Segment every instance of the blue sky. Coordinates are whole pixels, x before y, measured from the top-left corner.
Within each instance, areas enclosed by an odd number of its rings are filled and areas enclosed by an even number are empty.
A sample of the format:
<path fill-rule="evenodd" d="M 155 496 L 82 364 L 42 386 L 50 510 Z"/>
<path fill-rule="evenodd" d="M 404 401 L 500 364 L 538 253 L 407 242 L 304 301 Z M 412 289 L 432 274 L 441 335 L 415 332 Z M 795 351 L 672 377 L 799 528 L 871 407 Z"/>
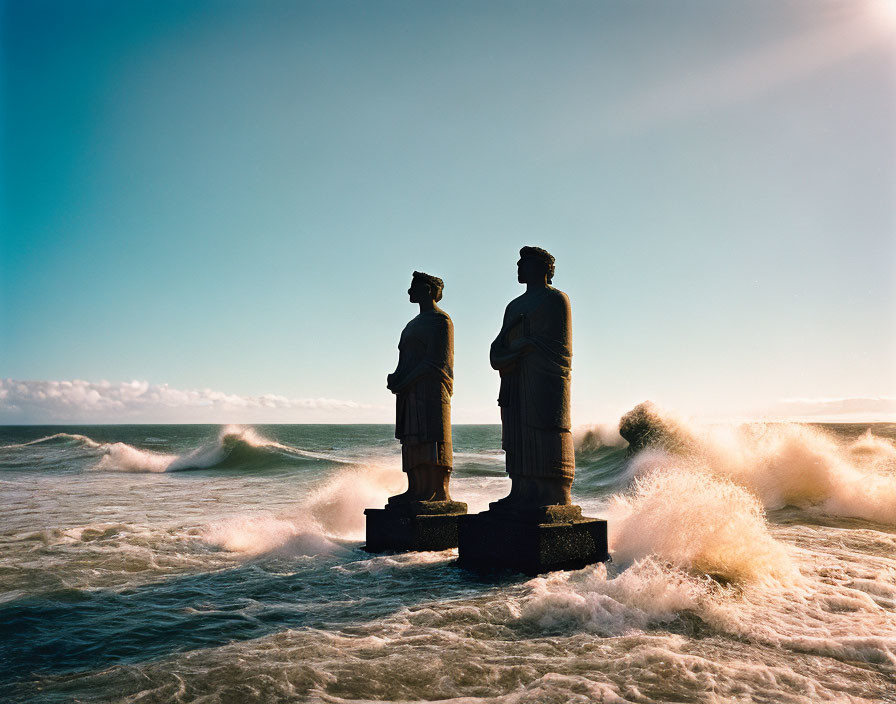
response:
<path fill-rule="evenodd" d="M 0 390 L 0 423 L 51 420 L 281 420 L 390 420 L 392 400 L 384 387 L 402 326 L 415 313 L 405 294 L 413 269 L 435 273 L 447 282 L 443 304 L 456 326 L 455 421 L 497 422 L 497 379 L 486 358 L 506 303 L 520 292 L 514 269 L 520 245 L 542 245 L 557 256 L 556 286 L 568 292 L 574 310 L 574 423 L 608 420 L 647 397 L 687 415 L 751 415 L 778 412 L 782 401 L 896 398 L 896 5 L 889 0 L 620 2 L 36 2 L 5 2 L 2 18 L 2 199 L 0 259 L 0 378 L 31 381 L 25 391 Z M 245 400 L 271 395 L 291 400 L 280 407 L 202 404 L 180 411 L 174 395 L 156 405 L 91 408 L 86 395 L 46 406 L 46 383 L 76 380 L 103 388 L 207 392 Z"/>

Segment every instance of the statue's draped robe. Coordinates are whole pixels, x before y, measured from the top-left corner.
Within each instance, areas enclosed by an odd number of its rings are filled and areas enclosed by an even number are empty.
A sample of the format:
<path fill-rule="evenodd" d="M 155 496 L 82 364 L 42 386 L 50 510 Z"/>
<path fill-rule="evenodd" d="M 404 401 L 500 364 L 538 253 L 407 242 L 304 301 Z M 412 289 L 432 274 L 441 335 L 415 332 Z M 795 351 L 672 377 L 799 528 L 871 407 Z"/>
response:
<path fill-rule="evenodd" d="M 441 310 L 422 312 L 410 321 L 403 330 L 399 344 L 399 363 L 395 374 L 397 378 L 413 377 L 411 384 L 396 394 L 396 426 L 395 435 L 402 443 L 402 471 L 422 465 L 434 465 L 450 472 L 453 464 L 450 412 L 450 399 L 453 392 L 453 325 L 449 316 Z"/>
<path fill-rule="evenodd" d="M 553 479 L 572 479 L 575 471 L 575 461 L 570 422 L 571 320 L 569 300 L 564 293 L 550 286 L 542 291 L 514 299 L 506 308 L 502 330 L 503 340 L 499 337 L 498 348 L 506 350 L 516 338 L 524 337 L 534 345 L 509 366 L 500 369 L 501 381 L 498 403 L 501 408 L 502 428 L 502 446 L 506 454 L 506 468 L 509 475 Z"/>

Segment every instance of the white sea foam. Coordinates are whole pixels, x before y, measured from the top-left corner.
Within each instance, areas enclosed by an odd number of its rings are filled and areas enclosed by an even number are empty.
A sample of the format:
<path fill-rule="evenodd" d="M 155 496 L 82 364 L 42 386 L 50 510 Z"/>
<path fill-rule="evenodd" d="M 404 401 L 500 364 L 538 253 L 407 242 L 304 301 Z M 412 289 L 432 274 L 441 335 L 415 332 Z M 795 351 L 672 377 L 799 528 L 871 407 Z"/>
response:
<path fill-rule="evenodd" d="M 869 569 L 867 553 L 842 554 L 833 574 L 828 561 L 819 561 L 820 551 L 808 550 L 798 559 L 801 576 L 787 583 L 762 579 L 726 586 L 653 556 L 636 560 L 617 575 L 609 577 L 601 565 L 573 572 L 557 572 L 528 582 L 531 592 L 522 602 L 519 620 L 548 633 L 594 632 L 604 636 L 643 633 L 692 613 L 712 631 L 751 644 L 848 662 L 861 662 L 892 669 L 896 668 L 896 625 L 893 621 L 890 597 L 896 590 L 896 564 L 891 557 L 872 559 L 873 579 L 855 579 Z"/>
<path fill-rule="evenodd" d="M 621 634 L 634 629 L 645 629 L 651 624 L 667 622 L 677 617 L 683 611 L 696 608 L 700 600 L 706 596 L 707 586 L 686 573 L 663 565 L 654 558 L 650 557 L 636 562 L 614 579 L 608 579 L 605 565 L 600 565 L 573 572 L 557 572 L 530 581 L 531 595 L 526 599 L 520 612 L 520 619 L 549 631 L 558 630 L 581 629 L 607 636 Z"/>
<path fill-rule="evenodd" d="M 178 459 L 178 455 L 142 450 L 125 443 L 118 442 L 101 446 L 104 454 L 94 468 L 98 470 L 132 472 L 165 472 Z"/>
<path fill-rule="evenodd" d="M 772 588 L 760 587 L 744 590 L 737 598 L 704 602 L 700 615 L 707 623 L 720 631 L 751 642 L 802 653 L 848 661 L 856 661 L 896 668 L 896 626 L 892 618 L 892 607 L 878 603 L 874 593 L 868 594 L 868 586 L 850 580 L 847 576 L 863 569 L 862 561 L 867 558 L 860 553 L 853 556 L 856 562 L 851 564 L 846 560 L 842 570 L 846 579 L 839 581 L 831 579 L 828 566 L 819 565 L 819 554 L 813 551 L 805 556 L 800 565 L 805 578 L 787 588 Z M 879 582 L 871 587 L 872 593 L 896 587 L 896 572 L 891 565 L 889 574 L 879 574 Z"/>

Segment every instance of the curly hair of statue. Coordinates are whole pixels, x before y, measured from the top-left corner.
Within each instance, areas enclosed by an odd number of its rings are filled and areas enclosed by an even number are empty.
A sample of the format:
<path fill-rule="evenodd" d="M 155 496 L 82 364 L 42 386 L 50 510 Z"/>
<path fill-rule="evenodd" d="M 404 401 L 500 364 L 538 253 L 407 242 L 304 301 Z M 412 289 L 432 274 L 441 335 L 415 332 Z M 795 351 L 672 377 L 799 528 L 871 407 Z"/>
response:
<path fill-rule="evenodd" d="M 442 297 L 444 286 L 443 280 L 437 277 L 422 272 L 414 271 L 413 274 L 413 278 L 422 280 L 430 286 L 431 291 L 434 301 L 438 302 Z"/>
<path fill-rule="evenodd" d="M 520 258 L 533 258 L 542 262 L 545 268 L 547 277 L 546 280 L 548 284 L 552 284 L 552 279 L 555 272 L 555 258 L 549 252 L 542 248 L 531 246 L 525 246 L 520 249 Z"/>

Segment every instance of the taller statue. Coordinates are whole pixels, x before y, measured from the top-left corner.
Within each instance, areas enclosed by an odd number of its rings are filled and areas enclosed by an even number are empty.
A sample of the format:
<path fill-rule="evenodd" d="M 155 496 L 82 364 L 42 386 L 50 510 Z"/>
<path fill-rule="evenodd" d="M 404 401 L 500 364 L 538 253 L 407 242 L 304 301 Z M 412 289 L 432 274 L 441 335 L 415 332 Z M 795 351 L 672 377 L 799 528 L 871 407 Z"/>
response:
<path fill-rule="evenodd" d="M 448 488 L 453 459 L 450 412 L 450 399 L 453 392 L 453 325 L 449 316 L 435 304 L 442 298 L 443 280 L 415 270 L 408 293 L 410 302 L 419 304 L 420 313 L 405 326 L 400 338 L 398 365 L 394 372 L 387 376 L 387 387 L 396 397 L 396 421 L 395 436 L 401 441 L 403 470 L 408 476 L 408 491 L 388 499 L 391 505 L 417 501 L 451 501 Z"/>
<path fill-rule="evenodd" d="M 509 507 L 532 507 L 571 504 L 570 490 L 575 470 L 575 461 L 570 420 L 571 332 L 570 304 L 566 294 L 550 285 L 554 274 L 554 257 L 539 247 L 522 247 L 518 264 L 518 282 L 526 285 L 526 292 L 507 304 L 501 329 L 490 350 L 490 365 L 500 373 L 501 381 L 498 403 L 501 409 L 502 429 L 502 446 L 506 454 L 506 468 L 512 483 L 510 494 L 496 504 Z"/>

